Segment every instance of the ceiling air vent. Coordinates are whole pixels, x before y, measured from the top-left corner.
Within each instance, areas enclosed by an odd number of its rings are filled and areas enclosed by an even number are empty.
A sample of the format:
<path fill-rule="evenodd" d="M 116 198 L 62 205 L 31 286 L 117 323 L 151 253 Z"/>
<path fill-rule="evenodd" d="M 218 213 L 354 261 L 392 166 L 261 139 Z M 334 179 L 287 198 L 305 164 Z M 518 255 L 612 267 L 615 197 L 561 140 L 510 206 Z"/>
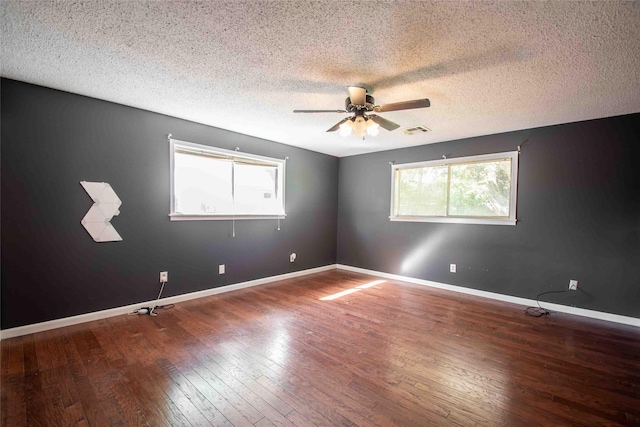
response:
<path fill-rule="evenodd" d="M 420 125 L 414 127 L 408 128 L 403 130 L 403 133 L 407 135 L 412 135 L 430 132 L 432 130 L 424 126 Z"/>

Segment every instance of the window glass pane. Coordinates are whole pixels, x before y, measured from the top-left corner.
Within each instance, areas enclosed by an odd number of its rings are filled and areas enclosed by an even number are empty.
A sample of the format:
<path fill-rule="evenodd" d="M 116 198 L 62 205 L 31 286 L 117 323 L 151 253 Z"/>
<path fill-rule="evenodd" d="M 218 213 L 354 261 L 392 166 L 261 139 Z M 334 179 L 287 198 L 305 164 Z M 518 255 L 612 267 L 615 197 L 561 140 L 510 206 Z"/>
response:
<path fill-rule="evenodd" d="M 396 170 L 396 183 L 397 187 L 396 192 L 397 197 L 396 202 L 396 215 L 401 216 L 445 216 L 447 211 L 447 166 L 437 166 L 435 167 L 424 167 Z"/>
<path fill-rule="evenodd" d="M 477 163 L 457 164 L 451 164 L 450 199 L 449 214 L 456 216 L 508 217 L 510 212 L 509 208 L 511 189 L 511 158 L 494 161 Z"/>
<path fill-rule="evenodd" d="M 284 199 L 284 184 L 285 162 L 278 159 L 243 153 L 181 141 L 170 140 L 171 185 L 172 201 L 170 213 L 171 220 L 205 220 L 241 218 L 285 217 Z"/>
<path fill-rule="evenodd" d="M 234 172 L 235 186 L 235 214 L 273 214 L 282 212 L 280 201 L 277 196 L 277 167 L 258 165 L 236 164 Z"/>
<path fill-rule="evenodd" d="M 200 155 L 175 152 L 174 157 L 174 212 L 189 214 L 232 212 L 233 204 L 231 181 L 231 174 L 232 162 Z"/>

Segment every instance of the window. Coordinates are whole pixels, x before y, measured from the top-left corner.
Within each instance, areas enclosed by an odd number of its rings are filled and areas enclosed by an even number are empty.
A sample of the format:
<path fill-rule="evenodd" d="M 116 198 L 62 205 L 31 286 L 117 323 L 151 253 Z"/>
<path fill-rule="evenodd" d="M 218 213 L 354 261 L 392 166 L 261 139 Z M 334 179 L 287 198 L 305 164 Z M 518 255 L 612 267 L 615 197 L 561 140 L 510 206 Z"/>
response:
<path fill-rule="evenodd" d="M 517 151 L 484 155 L 397 165 L 392 166 L 392 180 L 391 221 L 453 222 L 459 223 L 515 225 L 518 155 Z"/>
<path fill-rule="evenodd" d="M 228 219 L 278 218 L 285 218 L 284 188 L 285 160 L 269 158 L 170 139 L 171 201 L 170 216 L 172 220 L 205 220 Z"/>

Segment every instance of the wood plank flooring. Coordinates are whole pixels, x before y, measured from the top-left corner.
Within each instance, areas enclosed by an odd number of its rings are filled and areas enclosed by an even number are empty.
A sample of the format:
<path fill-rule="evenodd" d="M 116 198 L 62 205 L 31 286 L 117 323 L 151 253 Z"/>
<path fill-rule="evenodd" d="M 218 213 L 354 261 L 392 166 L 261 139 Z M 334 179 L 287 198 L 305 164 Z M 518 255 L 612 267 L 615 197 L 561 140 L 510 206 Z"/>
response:
<path fill-rule="evenodd" d="M 337 270 L 181 303 L 155 317 L 126 315 L 2 341 L 1 346 L 1 399 L 2 426 L 374 426 L 463 426 L 640 425 L 640 329 L 556 313 L 540 319 L 523 315 L 524 307 Z"/>

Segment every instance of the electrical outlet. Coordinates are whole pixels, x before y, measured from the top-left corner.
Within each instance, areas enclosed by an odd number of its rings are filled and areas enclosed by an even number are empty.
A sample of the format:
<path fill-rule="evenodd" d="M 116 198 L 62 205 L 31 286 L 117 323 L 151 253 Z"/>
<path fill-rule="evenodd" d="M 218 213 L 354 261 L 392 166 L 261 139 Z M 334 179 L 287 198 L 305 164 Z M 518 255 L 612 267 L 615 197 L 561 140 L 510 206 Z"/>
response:
<path fill-rule="evenodd" d="M 225 266 L 226 265 L 222 264 L 220 265 L 219 266 L 219 273 L 220 275 L 225 274 Z"/>
<path fill-rule="evenodd" d="M 296 253 L 292 253 L 290 256 L 290 261 L 292 264 L 295 260 L 297 256 Z"/>
<path fill-rule="evenodd" d="M 569 290 L 577 290 L 578 285 L 578 281 L 576 280 L 570 280 L 569 285 Z"/>
<path fill-rule="evenodd" d="M 168 273 L 167 271 L 163 271 L 161 272 L 160 273 L 160 283 L 167 283 L 168 281 Z"/>
<path fill-rule="evenodd" d="M 452 273 L 456 273 L 456 264 L 450 264 L 450 272 Z"/>

